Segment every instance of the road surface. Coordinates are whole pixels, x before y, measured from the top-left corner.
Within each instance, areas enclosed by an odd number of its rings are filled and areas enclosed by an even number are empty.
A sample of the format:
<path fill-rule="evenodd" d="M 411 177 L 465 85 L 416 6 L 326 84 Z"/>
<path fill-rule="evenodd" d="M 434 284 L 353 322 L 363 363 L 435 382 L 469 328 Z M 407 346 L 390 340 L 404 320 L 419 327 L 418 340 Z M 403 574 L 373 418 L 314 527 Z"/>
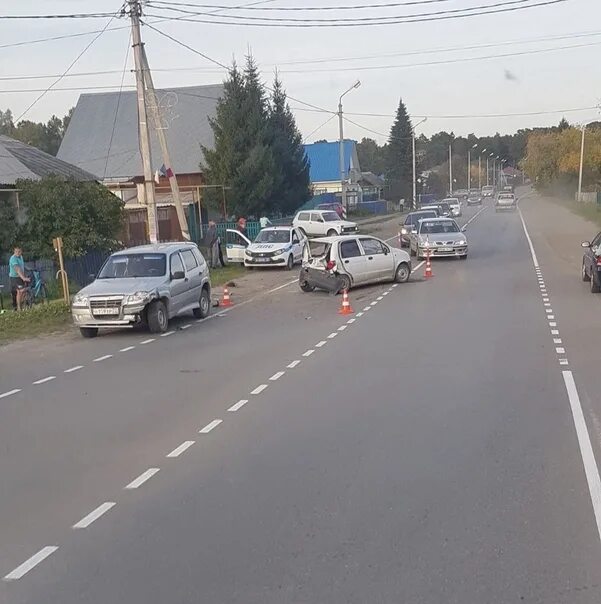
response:
<path fill-rule="evenodd" d="M 281 272 L 283 287 L 204 322 L 183 322 L 166 338 L 131 332 L 63 346 L 31 365 L 2 358 L 0 385 L 0 399 L 0 571 L 1 604 L 186 604 L 193 602 L 229 604 L 374 603 L 589 603 L 601 601 L 601 550 L 596 515 L 601 512 L 598 469 L 601 412 L 595 312 L 601 299 L 591 295 L 579 280 L 579 241 L 593 236 L 592 228 L 561 208 L 532 197 L 521 202 L 532 250 L 519 213 L 498 215 L 491 208 L 466 210 L 471 255 L 467 261 L 436 260 L 433 279 L 424 281 L 422 266 L 407 285 L 388 284 L 351 291 L 352 318 L 337 315 L 339 300 L 325 294 L 304 294 Z M 550 210 L 564 222 L 558 234 Z"/>

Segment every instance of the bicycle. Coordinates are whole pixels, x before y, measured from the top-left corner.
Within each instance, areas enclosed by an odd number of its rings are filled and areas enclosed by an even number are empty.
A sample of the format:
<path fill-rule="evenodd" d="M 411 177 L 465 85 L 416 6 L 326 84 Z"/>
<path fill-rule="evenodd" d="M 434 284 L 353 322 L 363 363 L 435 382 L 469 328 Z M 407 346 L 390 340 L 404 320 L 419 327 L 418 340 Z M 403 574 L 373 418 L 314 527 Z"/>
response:
<path fill-rule="evenodd" d="M 27 309 L 32 307 L 36 303 L 44 303 L 48 302 L 48 294 L 47 287 L 41 275 L 40 271 L 34 269 L 27 272 L 31 280 L 24 289 L 24 294 L 22 300 L 22 308 Z"/>

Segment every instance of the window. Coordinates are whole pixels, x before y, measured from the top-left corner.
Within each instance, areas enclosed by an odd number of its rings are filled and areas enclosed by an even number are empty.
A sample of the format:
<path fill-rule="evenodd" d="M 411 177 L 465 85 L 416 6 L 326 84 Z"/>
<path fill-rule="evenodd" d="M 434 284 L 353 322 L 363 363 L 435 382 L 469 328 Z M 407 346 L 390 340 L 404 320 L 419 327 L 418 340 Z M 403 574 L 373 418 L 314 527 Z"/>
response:
<path fill-rule="evenodd" d="M 187 271 L 190 271 L 197 267 L 198 265 L 197 261 L 192 251 L 187 249 L 188 250 L 182 250 L 181 253 L 185 266 Z"/>
<path fill-rule="evenodd" d="M 296 230 L 293 230 L 292 235 L 292 243 L 299 243 L 300 241 L 298 234 Z"/>
<path fill-rule="evenodd" d="M 247 241 L 239 234 L 230 230 L 226 231 L 226 245 L 238 245 L 243 247 L 247 247 L 248 245 Z"/>
<path fill-rule="evenodd" d="M 323 212 L 322 216 L 324 221 L 329 222 L 337 221 L 341 219 L 340 218 L 339 216 L 336 212 L 332 211 L 326 211 L 328 212 Z"/>
<path fill-rule="evenodd" d="M 598 247 L 601 242 L 601 233 L 599 233 L 593 240 L 591 243 L 591 247 Z"/>
<path fill-rule="evenodd" d="M 365 238 L 360 240 L 366 255 L 379 254 L 384 254 L 384 249 L 381 242 L 375 239 Z"/>
<path fill-rule="evenodd" d="M 183 264 L 179 254 L 177 252 L 171 255 L 170 261 L 171 271 L 171 275 L 173 275 L 177 272 L 185 272 Z"/>
<path fill-rule="evenodd" d="M 307 212 L 300 212 L 298 215 L 297 220 L 300 221 L 309 221 L 309 213 Z"/>
<path fill-rule="evenodd" d="M 165 274 L 166 266 L 166 258 L 164 254 L 133 254 L 119 254 L 109 257 L 99 274 L 98 279 L 132 278 L 143 277 L 160 276 Z"/>
<path fill-rule="evenodd" d="M 324 222 L 323 218 L 322 218 L 321 214 L 317 213 L 311 213 L 311 221 L 316 222 Z"/>
<path fill-rule="evenodd" d="M 340 254 L 342 258 L 351 258 L 361 256 L 361 252 L 357 242 L 355 239 L 341 242 L 340 247 Z"/>
<path fill-rule="evenodd" d="M 260 231 L 254 241 L 256 243 L 290 243 L 290 231 L 286 230 L 278 229 L 265 229 Z"/>

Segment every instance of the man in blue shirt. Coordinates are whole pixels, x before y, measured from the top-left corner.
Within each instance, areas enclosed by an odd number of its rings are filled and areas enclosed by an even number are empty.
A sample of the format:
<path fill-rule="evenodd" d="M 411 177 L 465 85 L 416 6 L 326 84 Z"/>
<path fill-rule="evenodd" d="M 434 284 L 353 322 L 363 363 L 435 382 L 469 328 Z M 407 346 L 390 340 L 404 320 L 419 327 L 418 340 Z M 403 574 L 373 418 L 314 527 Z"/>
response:
<path fill-rule="evenodd" d="M 26 285 L 31 280 L 25 276 L 25 265 L 21 248 L 16 245 L 14 252 L 9 261 L 9 276 L 11 292 L 13 294 L 17 310 L 21 310 L 21 307 Z"/>

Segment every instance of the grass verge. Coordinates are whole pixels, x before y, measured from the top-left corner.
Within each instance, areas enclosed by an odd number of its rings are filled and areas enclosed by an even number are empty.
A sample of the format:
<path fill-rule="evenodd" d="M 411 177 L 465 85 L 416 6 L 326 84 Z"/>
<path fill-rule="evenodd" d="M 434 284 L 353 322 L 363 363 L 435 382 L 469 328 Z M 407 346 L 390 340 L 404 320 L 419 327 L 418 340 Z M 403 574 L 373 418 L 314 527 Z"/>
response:
<path fill-rule="evenodd" d="M 244 266 L 241 264 L 231 264 L 220 268 L 210 269 L 211 285 L 214 287 L 223 285 L 233 279 L 242 276 L 245 272 Z"/>
<path fill-rule="evenodd" d="M 46 304 L 39 304 L 27 310 L 19 312 L 8 310 L 0 315 L 0 344 L 4 344 L 17 339 L 28 338 L 39 335 L 47 334 L 57 331 L 64 331 L 71 323 L 70 311 L 69 306 L 62 301 L 52 301 Z"/>
<path fill-rule="evenodd" d="M 562 202 L 570 211 L 592 222 L 601 227 L 601 212 L 596 204 L 592 203 L 579 203 L 575 201 Z"/>

